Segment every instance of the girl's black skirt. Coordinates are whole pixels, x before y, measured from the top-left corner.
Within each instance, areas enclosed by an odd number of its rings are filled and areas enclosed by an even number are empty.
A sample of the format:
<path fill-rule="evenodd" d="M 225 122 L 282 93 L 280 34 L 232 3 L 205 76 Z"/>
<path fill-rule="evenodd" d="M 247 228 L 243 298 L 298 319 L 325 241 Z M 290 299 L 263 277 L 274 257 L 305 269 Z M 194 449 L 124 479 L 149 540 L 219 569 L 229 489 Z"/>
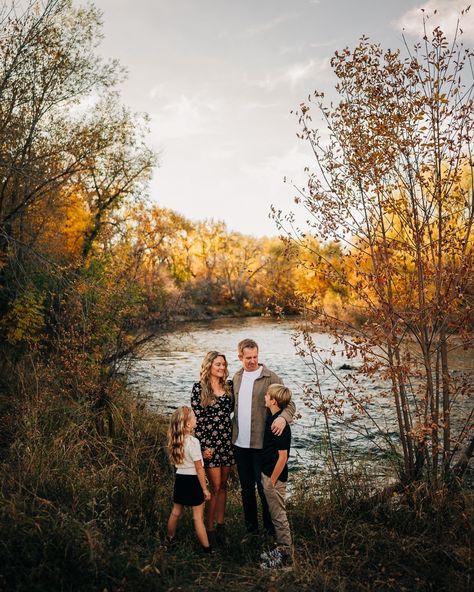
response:
<path fill-rule="evenodd" d="M 204 494 L 198 479 L 197 475 L 188 475 L 176 473 L 175 478 L 173 498 L 173 502 L 187 506 L 200 506 L 204 501 Z"/>

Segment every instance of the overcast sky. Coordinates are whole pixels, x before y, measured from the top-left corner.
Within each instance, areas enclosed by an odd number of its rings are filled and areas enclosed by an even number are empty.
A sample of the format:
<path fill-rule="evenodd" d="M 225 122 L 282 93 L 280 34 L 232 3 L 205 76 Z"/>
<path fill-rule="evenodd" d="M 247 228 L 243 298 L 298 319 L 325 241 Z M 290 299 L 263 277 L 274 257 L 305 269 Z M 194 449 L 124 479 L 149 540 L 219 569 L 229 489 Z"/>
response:
<path fill-rule="evenodd" d="M 363 33 L 387 48 L 402 47 L 402 29 L 415 33 L 421 25 L 420 9 L 438 9 L 436 20 L 445 30 L 451 28 L 459 10 L 470 3 L 464 0 L 251 0 L 93 0 L 103 12 L 105 38 L 100 49 L 104 56 L 118 58 L 130 73 L 122 88 L 123 101 L 133 110 L 147 112 L 151 118 L 150 144 L 161 156 L 150 189 L 150 197 L 161 206 L 172 208 L 193 220 L 212 218 L 225 221 L 229 229 L 258 236 L 278 234 L 274 224 L 269 218 L 271 204 L 285 211 L 294 209 L 292 188 L 282 180 L 286 177 L 301 185 L 304 181 L 303 167 L 312 163 L 307 146 L 296 138 L 297 120 L 290 113 L 315 89 L 330 93 L 334 84 L 329 61 L 335 50 L 354 45 Z M 465 42 L 473 40 L 473 10 L 464 23 Z"/>

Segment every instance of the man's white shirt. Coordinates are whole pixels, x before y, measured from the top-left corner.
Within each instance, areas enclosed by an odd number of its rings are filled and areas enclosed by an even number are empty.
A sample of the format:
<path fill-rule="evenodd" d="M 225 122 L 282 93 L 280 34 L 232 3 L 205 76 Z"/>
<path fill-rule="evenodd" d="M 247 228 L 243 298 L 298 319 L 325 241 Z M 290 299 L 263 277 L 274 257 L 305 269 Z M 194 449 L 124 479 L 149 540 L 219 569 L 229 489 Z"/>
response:
<path fill-rule="evenodd" d="M 260 377 L 262 370 L 262 365 L 257 370 L 249 372 L 244 370 L 238 396 L 238 435 L 234 445 L 244 448 L 250 448 L 251 425 L 252 399 L 253 388 L 255 380 Z"/>

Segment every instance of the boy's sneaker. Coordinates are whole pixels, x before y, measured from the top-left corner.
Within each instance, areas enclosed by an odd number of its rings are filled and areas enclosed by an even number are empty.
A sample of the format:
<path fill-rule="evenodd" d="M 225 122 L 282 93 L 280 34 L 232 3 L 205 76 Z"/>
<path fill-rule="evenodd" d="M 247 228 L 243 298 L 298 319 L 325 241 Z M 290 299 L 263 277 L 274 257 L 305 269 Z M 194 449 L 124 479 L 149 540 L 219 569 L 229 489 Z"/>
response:
<path fill-rule="evenodd" d="M 260 558 L 265 561 L 271 559 L 280 558 L 280 560 L 282 556 L 282 552 L 276 545 L 274 548 L 267 551 L 265 551 L 260 554 Z"/>
<path fill-rule="evenodd" d="M 261 557 L 263 560 L 260 566 L 263 569 L 291 569 L 293 562 L 291 556 L 287 553 L 282 552 L 278 547 L 267 553 L 262 553 Z"/>

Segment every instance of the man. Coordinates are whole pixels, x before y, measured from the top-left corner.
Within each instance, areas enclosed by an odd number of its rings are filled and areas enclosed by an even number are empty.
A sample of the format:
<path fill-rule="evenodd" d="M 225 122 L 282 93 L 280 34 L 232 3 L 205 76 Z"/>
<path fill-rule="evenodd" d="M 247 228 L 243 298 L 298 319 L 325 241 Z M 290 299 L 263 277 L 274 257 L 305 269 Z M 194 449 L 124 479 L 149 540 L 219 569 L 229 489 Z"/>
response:
<path fill-rule="evenodd" d="M 258 361 L 259 352 L 257 343 L 250 339 L 245 339 L 238 344 L 238 357 L 242 364 L 242 368 L 233 376 L 233 388 L 235 400 L 232 441 L 234 445 L 234 452 L 241 488 L 242 501 L 246 528 L 249 533 L 258 533 L 258 515 L 255 488 L 256 486 L 261 500 L 263 523 L 264 529 L 271 534 L 275 532 L 261 482 L 261 464 L 260 459 L 263 442 L 267 412 L 265 404 L 265 395 L 270 384 L 282 384 L 282 380 L 273 372 Z M 292 400 L 272 424 L 272 432 L 279 436 L 287 424 L 291 422 L 295 412 L 295 406 Z"/>

